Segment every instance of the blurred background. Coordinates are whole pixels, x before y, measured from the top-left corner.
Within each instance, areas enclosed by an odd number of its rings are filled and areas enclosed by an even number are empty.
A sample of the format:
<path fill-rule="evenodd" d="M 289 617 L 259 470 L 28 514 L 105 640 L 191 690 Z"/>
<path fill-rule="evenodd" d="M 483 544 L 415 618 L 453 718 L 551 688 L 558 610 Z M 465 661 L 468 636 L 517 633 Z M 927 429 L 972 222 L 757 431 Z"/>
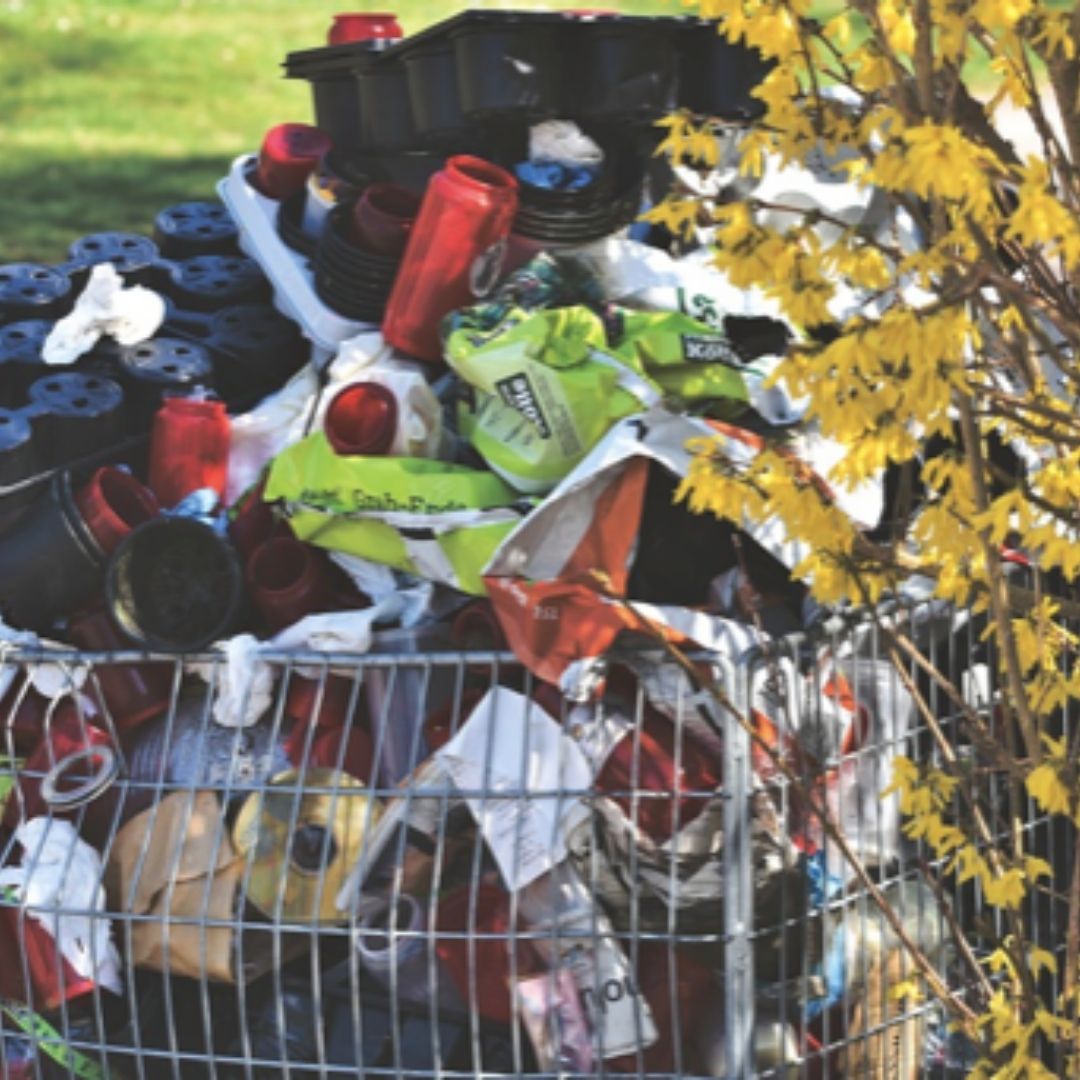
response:
<path fill-rule="evenodd" d="M 511 3 L 454 3 L 443 0 L 403 0 L 351 5 L 345 0 L 85 0 L 0 0 L 0 261 L 60 262 L 73 237 L 97 231 L 149 232 L 157 209 L 187 198 L 208 198 L 234 156 L 257 149 L 264 131 L 277 122 L 313 120 L 309 84 L 282 78 L 281 64 L 287 52 L 322 45 L 334 13 L 348 10 L 395 11 L 406 35 L 467 8 L 575 7 L 573 0 L 557 5 L 515 0 Z M 605 0 L 597 5 L 631 14 L 680 14 L 684 9 L 678 0 Z"/>

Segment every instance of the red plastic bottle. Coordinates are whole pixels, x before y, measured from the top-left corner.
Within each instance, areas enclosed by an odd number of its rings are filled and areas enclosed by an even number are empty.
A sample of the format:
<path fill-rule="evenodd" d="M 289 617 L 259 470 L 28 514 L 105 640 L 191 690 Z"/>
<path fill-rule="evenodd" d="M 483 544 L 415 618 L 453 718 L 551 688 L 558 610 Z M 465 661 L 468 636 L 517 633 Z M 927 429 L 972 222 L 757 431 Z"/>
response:
<path fill-rule="evenodd" d="M 359 382 L 345 387 L 334 397 L 327 409 L 324 420 L 324 430 L 331 446 L 338 455 L 384 455 L 390 450 L 397 429 L 398 415 L 397 399 L 386 386 L 372 382 Z"/>
<path fill-rule="evenodd" d="M 403 31 L 394 13 L 344 13 L 335 15 L 328 32 L 327 39 L 329 45 L 337 45 L 365 41 L 386 41 L 400 39 L 403 35 Z"/>
<path fill-rule="evenodd" d="M 476 157 L 461 155 L 450 158 L 442 170 L 430 179 L 386 308 L 382 329 L 385 340 L 401 352 L 433 363 L 441 358 L 440 321 L 448 312 L 471 303 L 490 290 L 501 268 L 503 254 L 517 207 L 517 179 L 496 165 Z"/>
<path fill-rule="evenodd" d="M 150 452 L 149 485 L 164 507 L 171 508 L 192 492 L 204 488 L 212 488 L 223 498 L 226 486 L 230 437 L 230 423 L 223 402 L 196 395 L 189 397 L 167 396 L 155 417 Z"/>

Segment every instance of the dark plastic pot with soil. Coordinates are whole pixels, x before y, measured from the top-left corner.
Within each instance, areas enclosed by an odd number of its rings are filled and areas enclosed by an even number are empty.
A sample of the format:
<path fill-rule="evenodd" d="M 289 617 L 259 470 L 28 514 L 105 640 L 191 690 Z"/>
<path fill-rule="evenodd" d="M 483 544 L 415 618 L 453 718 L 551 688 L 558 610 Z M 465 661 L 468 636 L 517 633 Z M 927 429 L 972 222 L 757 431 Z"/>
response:
<path fill-rule="evenodd" d="M 234 628 L 240 609 L 243 593 L 241 567 L 230 545 L 206 525 L 194 520 L 179 518 L 158 518 L 143 525 L 131 533 L 110 559 L 104 579 L 108 609 L 116 624 L 134 644 L 148 649 L 169 652 L 196 652 L 224 637 Z"/>

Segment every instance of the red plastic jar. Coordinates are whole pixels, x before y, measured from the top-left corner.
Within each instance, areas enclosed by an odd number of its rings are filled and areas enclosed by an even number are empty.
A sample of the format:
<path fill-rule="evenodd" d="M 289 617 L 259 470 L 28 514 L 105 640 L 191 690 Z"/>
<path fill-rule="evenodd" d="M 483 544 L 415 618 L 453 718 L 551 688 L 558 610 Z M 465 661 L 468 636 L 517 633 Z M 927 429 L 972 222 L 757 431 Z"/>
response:
<path fill-rule="evenodd" d="M 394 13 L 342 13 L 333 16 L 333 21 L 328 31 L 327 40 L 328 45 L 337 45 L 367 41 L 399 40 L 403 35 L 403 31 Z"/>
<path fill-rule="evenodd" d="M 79 513 L 87 527 L 105 554 L 111 554 L 134 528 L 156 516 L 160 509 L 154 493 L 125 471 L 108 465 L 97 470 L 86 484 L 74 496 Z"/>
<path fill-rule="evenodd" d="M 351 224 L 351 238 L 355 245 L 364 250 L 393 257 L 402 254 L 419 210 L 420 200 L 414 193 L 400 186 L 388 183 L 375 183 L 366 188 L 353 209 Z"/>
<path fill-rule="evenodd" d="M 150 452 L 149 485 L 163 506 L 172 507 L 194 491 L 204 488 L 213 488 L 222 499 L 226 487 L 230 438 L 230 423 L 223 402 L 204 398 L 167 396 L 155 417 Z"/>
<path fill-rule="evenodd" d="M 388 302 L 382 326 L 384 339 L 394 347 L 414 357 L 434 363 L 441 358 L 440 321 L 448 312 L 468 304 L 490 291 L 500 273 L 507 240 L 517 208 L 517 181 L 509 172 L 490 162 L 466 154 L 450 158 L 428 184 Z"/>
<path fill-rule="evenodd" d="M 337 393 L 327 409 L 324 420 L 324 429 L 328 440 L 335 453 L 342 455 L 382 455 L 390 451 L 397 428 L 398 416 L 397 399 L 386 386 L 372 382 L 359 382 L 345 387 Z"/>
<path fill-rule="evenodd" d="M 276 200 L 281 200 L 304 188 L 308 178 L 320 161 L 333 148 L 332 140 L 318 128 L 302 123 L 285 123 L 272 128 L 265 134 L 255 171 L 249 175 L 249 181 L 263 195 Z"/>

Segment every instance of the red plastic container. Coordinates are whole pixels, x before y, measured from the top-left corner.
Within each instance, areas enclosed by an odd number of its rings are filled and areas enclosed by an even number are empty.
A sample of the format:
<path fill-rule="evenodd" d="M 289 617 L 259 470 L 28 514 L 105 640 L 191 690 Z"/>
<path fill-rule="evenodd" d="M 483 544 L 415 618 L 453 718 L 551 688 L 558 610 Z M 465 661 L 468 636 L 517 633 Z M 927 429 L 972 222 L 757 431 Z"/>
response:
<path fill-rule="evenodd" d="M 392 445 L 398 422 L 398 410 L 396 397 L 387 387 L 371 382 L 359 382 L 345 387 L 334 397 L 327 409 L 324 420 L 324 429 L 328 440 L 335 453 L 342 455 L 385 455 Z"/>
<path fill-rule="evenodd" d="M 168 709 L 173 683 L 173 665 L 169 663 L 142 663 L 101 663 L 95 665 L 93 678 L 88 681 L 86 689 L 123 734 Z M 83 650 L 104 652 L 132 648 L 130 643 L 103 608 L 74 617 L 69 624 L 69 636 L 73 644 Z"/>
<path fill-rule="evenodd" d="M 167 396 L 155 417 L 150 450 L 149 485 L 164 507 L 173 507 L 193 491 L 204 488 L 212 488 L 223 498 L 226 486 L 230 437 L 230 423 L 223 402 L 199 397 Z"/>
<path fill-rule="evenodd" d="M 276 200 L 282 200 L 303 189 L 309 176 L 321 160 L 333 148 L 332 140 L 318 128 L 302 123 L 285 123 L 274 127 L 266 132 L 259 154 L 257 168 L 249 177 L 249 182 L 263 195 Z"/>
<path fill-rule="evenodd" d="M 412 192 L 395 184 L 379 183 L 367 187 L 353 208 L 351 227 L 351 239 L 360 249 L 389 256 L 397 256 L 404 251 L 411 229 L 420 208 L 420 199 Z"/>
<path fill-rule="evenodd" d="M 386 308 L 382 329 L 386 342 L 405 353 L 433 363 L 441 358 L 440 321 L 448 312 L 466 305 L 489 292 L 500 272 L 506 243 L 517 207 L 517 182 L 511 174 L 496 165 L 474 156 L 453 156 L 429 182 Z"/>
<path fill-rule="evenodd" d="M 327 44 L 338 45 L 366 41 L 379 41 L 400 39 L 403 35 L 403 31 L 394 13 L 345 13 L 334 15 L 327 36 Z"/>
<path fill-rule="evenodd" d="M 105 554 L 111 554 L 134 528 L 156 516 L 160 509 L 155 494 L 124 470 L 107 466 L 97 470 L 88 482 L 74 495 L 77 508 L 87 527 Z"/>
<path fill-rule="evenodd" d="M 271 632 L 276 633 L 308 615 L 335 609 L 339 606 L 335 592 L 335 581 L 324 552 L 292 538 L 277 538 L 260 545 L 247 564 L 247 580 L 252 600 Z"/>
<path fill-rule="evenodd" d="M 615 801 L 630 818 L 635 812 L 638 825 L 650 838 L 659 843 L 669 840 L 676 825 L 676 806 L 678 806 L 678 827 L 683 827 L 699 815 L 706 805 L 707 797 L 715 793 L 720 781 L 719 774 L 708 754 L 684 732 L 682 739 L 680 769 L 676 768 L 676 741 L 678 734 L 669 720 L 656 714 L 648 714 L 644 719 L 638 737 L 630 729 L 614 746 L 596 777 L 597 790 L 612 793 Z M 635 790 L 644 793 L 635 800 L 630 793 Z"/>

